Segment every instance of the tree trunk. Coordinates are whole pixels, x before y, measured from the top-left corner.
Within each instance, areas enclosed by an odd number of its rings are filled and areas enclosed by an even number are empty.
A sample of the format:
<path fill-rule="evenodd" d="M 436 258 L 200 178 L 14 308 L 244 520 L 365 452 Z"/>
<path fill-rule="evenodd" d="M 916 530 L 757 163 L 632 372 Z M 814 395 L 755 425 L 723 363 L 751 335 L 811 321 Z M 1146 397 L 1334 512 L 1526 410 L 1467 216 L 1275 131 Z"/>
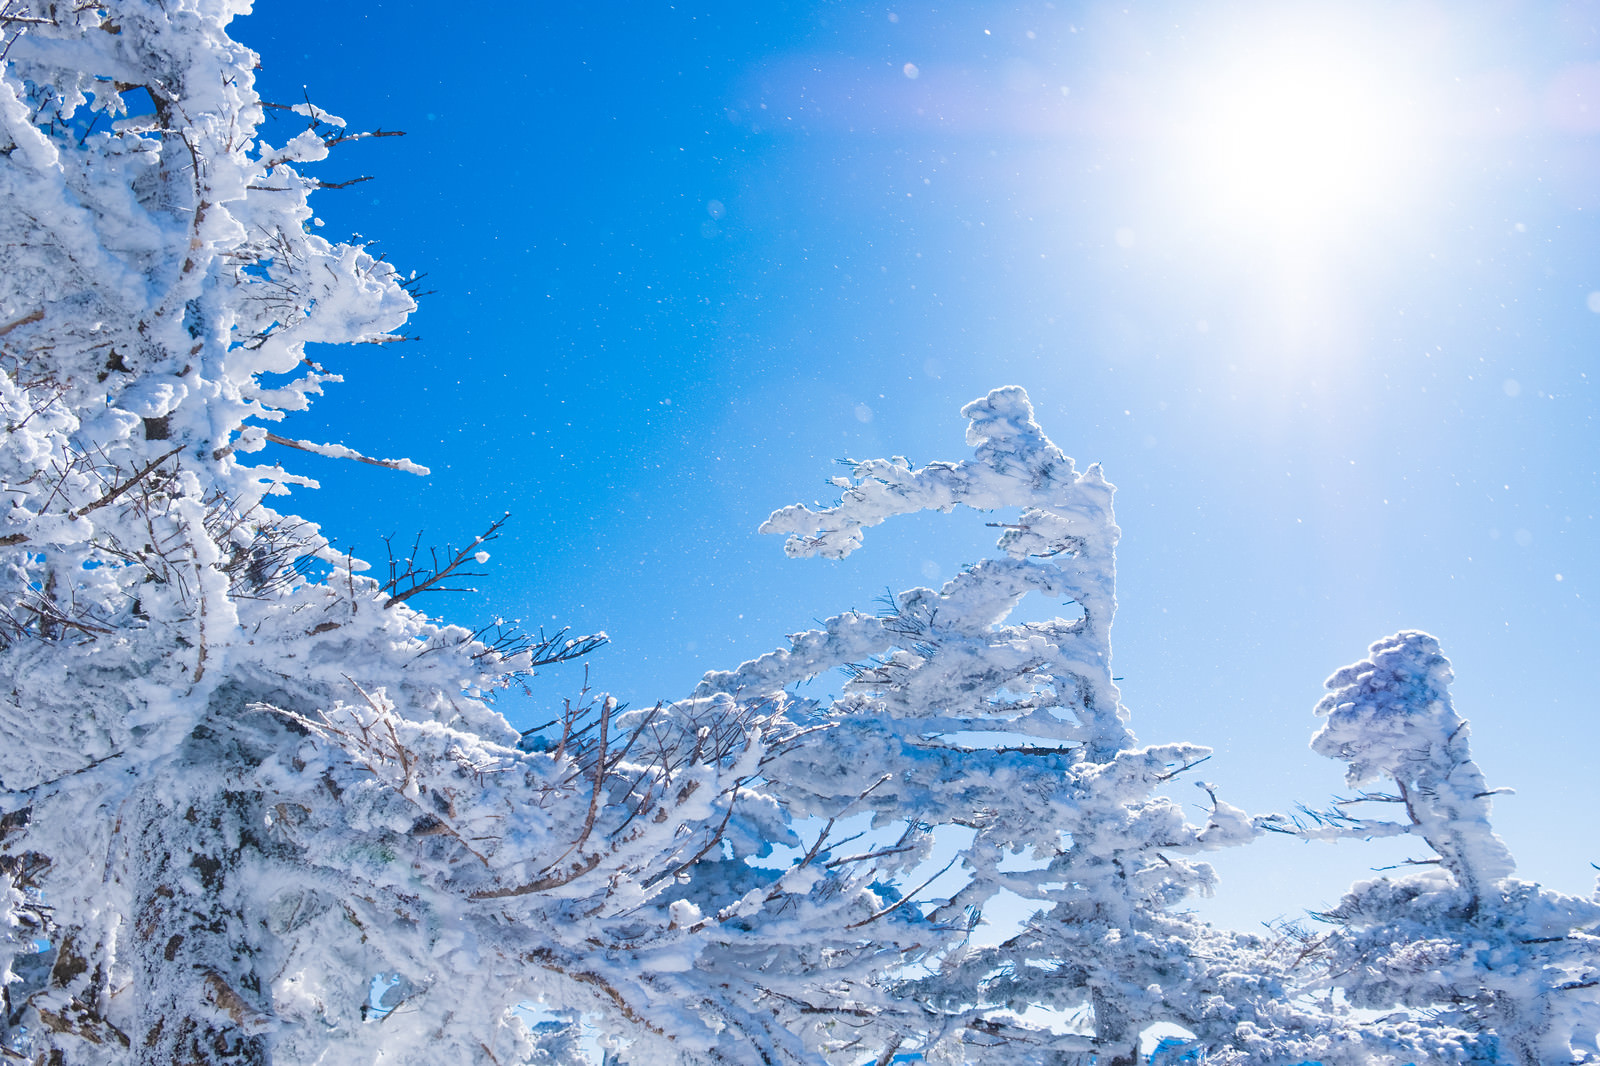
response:
<path fill-rule="evenodd" d="M 1112 1000 L 1096 988 L 1090 995 L 1095 1019 L 1096 1041 L 1100 1051 L 1096 1058 L 1097 1066 L 1139 1066 L 1139 1034 L 1131 1030 L 1131 1023 L 1125 1012 Z"/>
<path fill-rule="evenodd" d="M 270 1066 L 271 1056 L 264 1034 L 270 1023 L 270 987 L 262 975 L 262 929 L 247 911 L 252 872 L 261 852 L 262 802 L 259 793 L 218 789 L 206 791 L 200 783 L 185 800 L 170 808 L 151 797 L 140 805 L 139 851 L 135 857 L 136 910 L 134 931 L 136 1016 L 132 1040 L 137 1066 Z M 207 741 L 203 725 L 190 741 Z"/>

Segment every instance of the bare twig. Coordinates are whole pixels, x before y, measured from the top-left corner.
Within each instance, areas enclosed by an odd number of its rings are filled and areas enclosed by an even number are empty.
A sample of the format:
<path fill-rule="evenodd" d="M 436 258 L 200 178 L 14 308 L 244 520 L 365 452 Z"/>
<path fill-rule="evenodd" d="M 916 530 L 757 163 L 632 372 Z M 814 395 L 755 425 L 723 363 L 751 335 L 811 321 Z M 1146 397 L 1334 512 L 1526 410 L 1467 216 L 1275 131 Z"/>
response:
<path fill-rule="evenodd" d="M 362 139 L 405 136 L 405 131 L 386 131 L 381 129 L 358 133 L 346 133 L 342 132 L 324 137 L 323 142 L 325 146 L 330 147 L 343 143 Z"/>
<path fill-rule="evenodd" d="M 22 326 L 42 320 L 45 312 L 41 309 L 32 312 L 20 318 L 0 327 L 0 336 L 4 336 Z"/>
<path fill-rule="evenodd" d="M 617 703 L 614 697 L 607 696 L 600 707 L 598 751 L 595 762 L 594 779 L 589 806 L 583 828 L 578 839 L 568 851 L 581 849 L 582 845 L 588 840 L 599 812 L 600 800 L 603 790 L 607 764 L 606 758 L 610 720 Z"/>
<path fill-rule="evenodd" d="M 958 853 L 942 868 L 916 888 L 885 908 L 860 921 L 846 926 L 847 929 L 856 929 L 886 916 L 912 900 L 915 896 L 950 869 L 960 857 Z"/>
<path fill-rule="evenodd" d="M 111 503 L 127 492 L 168 459 L 182 450 L 181 444 L 152 461 L 129 478 L 99 498 L 70 512 L 68 517 L 75 520 Z"/>
<path fill-rule="evenodd" d="M 414 596 L 429 591 L 453 591 L 443 587 L 442 582 L 457 572 L 469 559 L 473 559 L 482 545 L 497 538 L 501 528 L 509 517 L 508 512 L 462 549 L 442 568 L 436 569 L 428 576 L 419 580 L 419 573 L 414 567 L 415 553 L 408 562 L 406 572 L 395 576 L 379 590 L 380 594 L 389 594 L 383 607 L 388 608 L 404 602 Z M 402 581 L 410 581 L 410 587 L 400 591 L 399 586 Z"/>

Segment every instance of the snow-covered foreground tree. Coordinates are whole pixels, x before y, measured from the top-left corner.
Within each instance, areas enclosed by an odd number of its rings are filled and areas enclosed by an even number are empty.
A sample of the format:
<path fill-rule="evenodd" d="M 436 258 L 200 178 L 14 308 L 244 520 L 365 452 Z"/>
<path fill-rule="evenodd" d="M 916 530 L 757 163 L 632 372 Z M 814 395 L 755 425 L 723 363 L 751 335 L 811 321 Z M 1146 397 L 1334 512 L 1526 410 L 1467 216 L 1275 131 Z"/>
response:
<path fill-rule="evenodd" d="M 683 969 L 709 933 L 663 896 L 725 834 L 733 798 L 798 731 L 779 714 L 744 713 L 721 702 L 621 720 L 610 700 L 575 702 L 549 751 L 519 751 L 520 736 L 479 698 L 514 675 L 587 650 L 599 642 L 435 625 L 409 604 L 474 560 L 478 541 L 432 570 L 405 568 L 386 584 L 363 577 L 309 525 L 268 505 L 300 477 L 248 459 L 269 443 L 353 455 L 271 432 L 337 376 L 308 359 L 306 345 L 387 341 L 414 307 L 405 279 L 362 249 L 312 236 L 307 196 L 319 184 L 295 170 L 347 137 L 340 119 L 302 104 L 281 147 L 256 139 L 264 108 L 251 87 L 255 56 L 224 33 L 242 2 L 9 3 L 0 8 L 0 406 L 7 428 L 0 450 L 0 850 L 0 1047 L 6 1057 L 42 1063 L 421 1062 L 519 1061 L 536 1052 L 513 1009 L 524 998 L 612 1012 L 620 1027 L 677 1036 L 688 1051 L 711 1045 L 722 1021 L 681 1021 L 648 981 Z M 405 1008 L 374 1017 L 368 991 L 379 974 Z M 702 891 L 715 920 L 728 904 L 714 887 Z M 309 580 L 307 559 L 332 572 Z"/>

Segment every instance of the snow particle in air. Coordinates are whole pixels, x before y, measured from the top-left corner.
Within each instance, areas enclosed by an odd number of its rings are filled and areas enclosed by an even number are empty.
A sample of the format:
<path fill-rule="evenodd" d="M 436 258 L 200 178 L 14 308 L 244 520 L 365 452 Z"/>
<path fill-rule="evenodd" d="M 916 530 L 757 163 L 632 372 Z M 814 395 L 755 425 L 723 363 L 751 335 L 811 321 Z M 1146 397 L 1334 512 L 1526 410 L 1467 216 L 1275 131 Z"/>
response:
<path fill-rule="evenodd" d="M 706 206 L 706 210 L 711 219 L 719 221 L 726 215 L 726 209 L 724 204 L 721 200 L 711 199 Z"/>
<path fill-rule="evenodd" d="M 1589 293 L 1586 299 L 1586 306 L 1591 312 L 1600 313 L 1600 290 Z"/>
<path fill-rule="evenodd" d="M 1513 535 L 1513 539 L 1519 547 L 1525 548 L 1530 547 L 1533 541 L 1533 534 L 1529 531 L 1525 529 L 1517 529 Z"/>
<path fill-rule="evenodd" d="M 1521 390 L 1521 385 L 1516 379 L 1508 378 L 1503 381 L 1502 388 L 1506 396 L 1514 398 L 1520 394 Z"/>
<path fill-rule="evenodd" d="M 1129 227 L 1120 227 L 1115 232 L 1114 237 L 1116 244 L 1120 247 L 1125 249 L 1132 248 L 1135 244 L 1137 239 L 1135 231 Z"/>
<path fill-rule="evenodd" d="M 857 420 L 862 423 L 869 423 L 873 420 L 874 414 L 873 409 L 868 405 L 864 403 L 855 405 L 854 414 Z"/>
<path fill-rule="evenodd" d="M 918 78 L 920 74 L 920 70 L 916 64 L 907 61 L 902 68 L 904 76 L 909 79 L 914 80 Z"/>

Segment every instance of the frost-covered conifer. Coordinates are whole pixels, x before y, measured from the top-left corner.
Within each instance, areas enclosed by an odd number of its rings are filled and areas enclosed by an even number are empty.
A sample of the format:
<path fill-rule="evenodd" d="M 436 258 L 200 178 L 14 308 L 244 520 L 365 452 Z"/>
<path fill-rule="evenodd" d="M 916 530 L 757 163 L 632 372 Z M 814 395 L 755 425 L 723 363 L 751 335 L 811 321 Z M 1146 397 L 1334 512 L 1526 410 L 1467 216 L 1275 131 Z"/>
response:
<path fill-rule="evenodd" d="M 821 815 L 848 801 L 903 829 L 899 850 L 873 860 L 880 871 L 904 867 L 931 835 L 963 828 L 971 838 L 954 852 L 965 886 L 918 909 L 899 894 L 885 903 L 902 909 L 934 973 L 919 977 L 909 970 L 889 986 L 893 996 L 945 1027 L 925 1030 L 915 1049 L 941 1061 L 1129 1063 L 1135 1060 L 1141 1031 L 1155 1021 L 1188 1017 L 1201 965 L 1187 959 L 1199 923 L 1168 917 L 1168 908 L 1214 880 L 1209 867 L 1185 857 L 1200 850 L 1249 841 L 1256 829 L 1240 811 L 1216 800 L 1205 826 L 1193 825 L 1156 790 L 1209 753 L 1193 744 L 1137 745 L 1111 674 L 1109 633 L 1115 612 L 1113 491 L 1096 465 L 1082 472 L 1042 433 L 1023 390 L 1006 387 L 965 408 L 974 459 L 913 469 L 900 459 L 858 463 L 838 506 L 819 512 L 797 506 L 775 513 L 763 529 L 790 534 L 789 554 L 840 557 L 859 546 L 865 529 L 894 515 L 924 510 L 1017 508 L 1017 518 L 1001 524 L 1000 555 L 971 567 L 941 589 L 902 592 L 880 618 L 847 613 L 795 639 L 792 649 L 748 664 L 730 675 L 709 675 L 703 689 L 763 692 L 851 662 L 853 679 L 822 714 L 832 725 L 832 752 L 804 747 L 780 762 L 779 789 L 792 810 Z M 994 950 L 968 951 L 961 934 L 1004 889 L 1039 911 L 1021 934 Z M 1085 1009 L 1092 1020 L 1084 1031 L 1048 1032 L 1006 1015 L 1032 1006 Z M 1007 625 L 1007 616 L 1030 593 L 1077 604 L 1080 618 Z"/>
<path fill-rule="evenodd" d="M 707 890 L 707 926 L 668 892 L 723 835 L 730 806 L 795 730 L 781 717 L 714 704 L 625 718 L 608 699 L 579 699 L 559 717 L 551 745 L 537 751 L 480 698 L 511 675 L 591 649 L 598 642 L 439 626 L 410 609 L 415 597 L 471 561 L 477 541 L 435 571 L 406 568 L 382 585 L 273 502 L 303 478 L 257 458 L 268 443 L 350 457 L 356 453 L 276 431 L 337 375 L 307 357 L 307 345 L 390 341 L 414 306 L 405 278 L 361 248 L 315 237 L 307 198 L 320 184 L 297 170 L 349 137 L 342 120 L 305 103 L 268 128 L 251 80 L 257 57 L 225 34 L 235 0 L 8 1 L 0 9 L 0 527 L 0 1054 L 31 1063 L 516 1062 L 564 1053 L 565 1035 L 528 1031 L 513 1010 L 526 999 L 613 1016 L 619 1028 L 676 1035 L 686 1050 L 709 1047 L 724 1024 L 652 993 L 652 979 L 684 970 L 729 903 Z M 307 559 L 332 572 L 310 580 Z M 418 473 L 408 460 L 372 460 Z"/>
<path fill-rule="evenodd" d="M 1368 658 L 1334 673 L 1316 710 L 1328 718 L 1311 745 L 1318 753 L 1347 762 L 1346 783 L 1360 792 L 1297 828 L 1304 837 L 1411 836 L 1426 844 L 1433 854 L 1410 861 L 1416 872 L 1357 883 L 1332 911 L 1320 916 L 1333 925 L 1329 934 L 1308 939 L 1308 954 L 1323 966 L 1322 986 L 1339 989 L 1355 1007 L 1401 1011 L 1390 1020 L 1407 1020 L 1412 1036 L 1410 1061 L 1502 1063 L 1526 1066 L 1596 1062 L 1600 1002 L 1600 905 L 1514 878 L 1511 854 L 1489 825 L 1491 791 L 1470 754 L 1467 723 L 1456 713 L 1448 690 L 1454 674 L 1433 636 L 1408 630 L 1372 644 Z M 1373 804 L 1399 807 L 1404 820 L 1383 820 L 1358 813 Z"/>
<path fill-rule="evenodd" d="M 342 120 L 304 103 L 279 142 L 252 87 L 253 54 L 227 37 L 231 0 L 114 0 L 70 6 L 13 0 L 0 10 L 0 410 L 8 429 L 0 448 L 0 807 L 0 1047 L 38 1063 L 521 1062 L 573 1056 L 576 1045 L 558 1023 L 530 1032 L 514 1011 L 525 1000 L 564 1016 L 591 1015 L 634 1061 L 845 1062 L 964 1039 L 1051 1042 L 914 981 L 916 965 L 945 962 L 977 908 L 1003 884 L 999 856 L 1050 832 L 1061 773 L 1076 760 L 1115 761 L 1130 744 L 1108 673 L 1110 490 L 1093 470 L 1080 477 L 1033 423 L 1020 390 L 1003 390 L 971 408 L 977 461 L 912 472 L 903 463 L 865 464 L 852 501 L 889 484 L 905 508 L 1028 505 L 995 559 L 946 587 L 903 594 L 887 619 L 845 615 L 788 651 L 711 678 L 688 700 L 625 712 L 604 696 L 574 700 L 548 728 L 520 736 L 481 699 L 507 676 L 592 648 L 595 639 L 551 640 L 437 625 L 411 609 L 415 597 L 473 558 L 476 541 L 436 573 L 408 569 L 380 584 L 273 502 L 304 478 L 255 458 L 270 444 L 351 457 L 353 451 L 276 432 L 338 375 L 309 359 L 306 346 L 389 340 L 414 307 L 404 277 L 360 248 L 315 237 L 307 198 L 320 184 L 297 170 L 348 137 Z M 931 911 L 906 877 L 941 825 L 969 826 L 968 888 Z M 898 839 L 851 854 L 832 831 L 795 836 L 797 819 L 846 817 L 857 810 L 900 825 Z M 1027 590 L 1079 599 L 1081 623 L 990 629 Z M 788 680 L 854 662 L 857 677 L 839 706 L 813 707 L 785 692 Z M 1012 752 L 944 737 L 955 729 L 1020 731 L 1046 749 Z M 804 854 L 788 868 L 748 863 L 797 838 Z M 307 558 L 332 571 L 319 581 L 303 572 Z"/>
<path fill-rule="evenodd" d="M 1022 389 L 1000 389 L 966 407 L 973 458 L 914 469 L 901 458 L 857 463 L 836 508 L 776 511 L 764 529 L 790 535 L 790 554 L 843 557 L 881 520 L 917 510 L 1008 509 L 998 553 L 938 589 L 899 592 L 881 615 L 847 612 L 671 702 L 630 710 L 586 689 L 539 728 L 519 734 L 485 701 L 505 680 L 602 642 L 442 625 L 414 611 L 416 598 L 471 563 L 483 537 L 431 570 L 404 565 L 385 583 L 331 550 L 316 528 L 277 509 L 301 477 L 261 458 L 269 444 L 421 471 L 417 465 L 294 438 L 283 423 L 337 378 L 305 346 L 390 341 L 415 306 L 405 278 L 363 249 L 314 235 L 305 165 L 356 134 L 310 103 L 266 113 L 252 86 L 255 56 L 225 33 L 248 0 L 0 0 L 0 842 L 0 1057 L 46 1064 L 575 1063 L 581 1016 L 601 1029 L 614 1062 L 856 1064 L 918 1053 L 931 1062 L 1128 1063 L 1151 1022 L 1177 1022 L 1196 1038 L 1167 1052 L 1222 1063 L 1437 1061 L 1567 1062 L 1593 1058 L 1596 906 L 1513 881 L 1434 644 L 1405 633 L 1337 677 L 1319 749 L 1350 761 L 1353 785 L 1387 774 L 1410 818 L 1390 829 L 1341 814 L 1331 832 L 1412 832 L 1438 853 L 1438 871 L 1358 886 L 1333 914 L 1335 934 L 1310 946 L 1212 931 L 1175 907 L 1213 879 L 1197 852 L 1250 840 L 1260 824 L 1215 798 L 1198 826 L 1159 790 L 1206 749 L 1136 744 L 1109 669 L 1117 529 L 1099 467 L 1080 472 L 1038 427 Z M 971 950 L 968 935 L 1005 890 L 1036 911 L 1021 933 L 993 950 Z M 1032 624 L 1007 621 L 1028 594 L 1075 602 L 1081 617 Z M 1086 1025 L 1058 1032 L 1016 1016 L 1030 1006 L 1085 1010 Z M 803 699 L 793 685 L 839 667 L 850 676 L 837 700 Z M 1358 1006 L 1403 1006 L 1411 1013 L 1357 1024 L 1330 987 Z M 859 813 L 875 827 L 854 839 L 839 827 Z M 550 1017 L 528 1027 L 520 1003 L 540 1004 Z"/>

